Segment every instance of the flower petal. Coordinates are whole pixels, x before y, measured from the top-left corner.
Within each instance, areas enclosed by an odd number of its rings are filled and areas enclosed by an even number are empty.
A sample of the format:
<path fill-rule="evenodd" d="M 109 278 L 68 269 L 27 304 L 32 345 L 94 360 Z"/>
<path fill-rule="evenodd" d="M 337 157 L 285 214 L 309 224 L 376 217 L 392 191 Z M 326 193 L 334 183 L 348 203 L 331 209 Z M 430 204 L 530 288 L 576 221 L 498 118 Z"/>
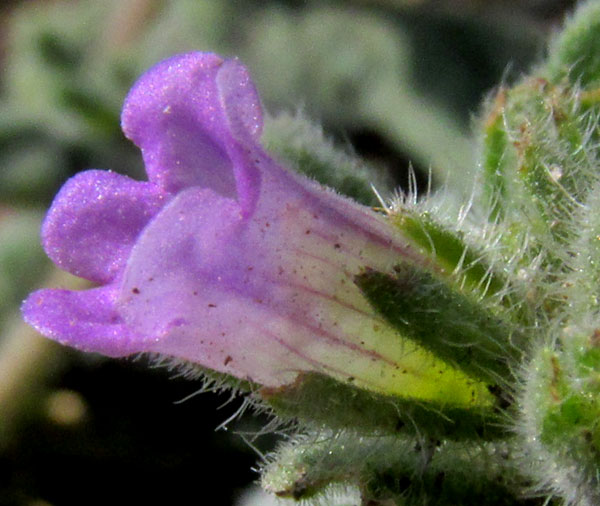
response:
<path fill-rule="evenodd" d="M 129 259 L 118 304 L 120 312 L 129 325 L 140 333 L 157 336 L 158 340 L 146 349 L 182 358 L 217 370 L 232 373 L 239 377 L 250 377 L 265 384 L 280 384 L 282 377 L 291 382 L 299 369 L 312 368 L 297 354 L 291 354 L 288 346 L 276 335 L 266 336 L 261 327 L 266 318 L 270 318 L 260 297 L 269 297 L 253 281 L 256 277 L 248 256 L 261 255 L 259 251 L 246 250 L 243 234 L 247 225 L 236 202 L 220 196 L 209 190 L 191 188 L 179 194 L 163 211 L 141 236 Z M 290 369 L 290 354 L 294 362 L 294 370 Z"/>
<path fill-rule="evenodd" d="M 262 118 L 262 110 L 258 93 L 246 67 L 236 59 L 224 61 L 215 78 L 224 111 L 224 114 L 233 137 L 239 140 L 248 139 L 249 143 L 254 143 L 258 141 L 262 132 L 263 123 Z"/>
<path fill-rule="evenodd" d="M 42 242 L 49 257 L 61 268 L 73 274 L 96 282 L 105 283 L 113 280 L 125 263 L 131 248 L 141 230 L 161 208 L 165 203 L 167 196 L 154 183 L 140 182 L 112 172 L 91 170 L 79 174 L 69 180 L 57 195 L 45 219 L 42 229 Z"/>
<path fill-rule="evenodd" d="M 239 163 L 240 142 L 258 138 L 262 125 L 260 100 L 245 68 L 234 61 L 226 62 L 212 53 L 189 53 L 177 56 L 158 64 L 141 77 L 127 97 L 122 114 L 122 124 L 125 134 L 141 148 L 149 178 L 170 192 L 176 192 L 186 187 L 197 186 L 209 188 L 223 196 L 234 198 L 249 191 L 247 183 L 258 184 L 258 175 L 250 163 Z"/>
<path fill-rule="evenodd" d="M 63 344 L 71 346 L 83 351 L 91 351 L 114 357 L 125 356 L 138 352 L 147 338 L 134 333 L 123 321 L 114 308 L 114 300 L 117 292 L 114 285 L 82 291 L 74 291 L 55 289 L 43 289 L 31 294 L 23 304 L 21 309 L 25 320 L 42 334 Z"/>
<path fill-rule="evenodd" d="M 347 222 L 330 222 L 330 210 L 291 193 L 267 218 L 243 216 L 239 204 L 208 190 L 189 188 L 173 199 L 142 233 L 128 261 L 117 306 L 122 317 L 135 332 L 156 337 L 144 350 L 173 356 L 270 387 L 291 384 L 302 371 L 320 372 L 371 390 L 444 402 L 450 388 L 465 405 L 472 402 L 473 390 L 462 376 L 401 336 L 375 314 L 353 281 L 353 276 L 371 259 L 378 268 L 396 259 L 394 244 L 372 242 L 364 230 L 353 230 Z"/>

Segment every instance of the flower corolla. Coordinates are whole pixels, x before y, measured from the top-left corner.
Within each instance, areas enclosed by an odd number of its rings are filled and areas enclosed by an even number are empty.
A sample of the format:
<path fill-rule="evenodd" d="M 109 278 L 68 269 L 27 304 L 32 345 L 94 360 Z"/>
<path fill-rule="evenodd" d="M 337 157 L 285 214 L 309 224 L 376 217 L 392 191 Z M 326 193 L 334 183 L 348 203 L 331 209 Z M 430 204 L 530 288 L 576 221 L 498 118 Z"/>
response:
<path fill-rule="evenodd" d="M 302 372 L 318 372 L 372 391 L 443 400 L 448 390 L 468 404 L 474 395 L 459 373 L 405 339 L 375 313 L 352 279 L 367 268 L 387 272 L 399 261 L 424 262 L 379 214 L 280 166 L 259 144 L 263 116 L 259 98 L 246 68 L 235 59 L 227 60 L 211 53 L 187 53 L 159 63 L 140 78 L 127 96 L 121 116 L 124 133 L 141 149 L 149 181 L 137 181 L 109 171 L 89 170 L 74 176 L 58 193 L 42 226 L 42 243 L 48 255 L 61 268 L 100 285 L 88 290 L 43 289 L 32 294 L 23 304 L 24 319 L 46 336 L 79 349 L 116 357 L 148 352 L 179 359 L 274 388 L 292 384 Z M 443 371 L 457 376 L 456 381 L 431 381 Z"/>

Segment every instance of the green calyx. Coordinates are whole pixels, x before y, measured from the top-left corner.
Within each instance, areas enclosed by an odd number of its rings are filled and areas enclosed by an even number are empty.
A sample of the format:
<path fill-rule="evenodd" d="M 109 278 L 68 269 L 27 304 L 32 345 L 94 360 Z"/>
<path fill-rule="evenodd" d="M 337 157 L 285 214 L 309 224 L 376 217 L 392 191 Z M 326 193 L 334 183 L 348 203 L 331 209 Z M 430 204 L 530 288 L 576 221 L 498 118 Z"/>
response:
<path fill-rule="evenodd" d="M 515 450 L 510 443 L 485 443 L 445 442 L 430 439 L 418 441 L 404 437 L 364 437 L 348 431 L 333 433 L 309 434 L 280 446 L 276 456 L 264 468 L 262 480 L 263 487 L 281 497 L 289 497 L 297 500 L 326 496 L 328 487 L 351 480 L 357 484 L 364 504 L 396 504 L 413 505 L 432 504 L 442 506 L 458 505 L 526 505 L 529 501 L 518 496 L 517 490 L 527 483 L 507 464 Z"/>
<path fill-rule="evenodd" d="M 452 231 L 434 220 L 428 212 L 419 212 L 409 209 L 401 209 L 391 213 L 389 218 L 392 225 L 397 228 L 410 243 L 426 256 L 430 258 L 436 270 L 446 277 L 454 276 L 457 284 L 464 285 L 468 289 L 474 291 L 477 296 L 492 296 L 499 293 L 505 286 L 505 280 L 488 266 L 482 257 L 482 253 L 466 243 L 460 232 Z"/>
<path fill-rule="evenodd" d="M 355 282 L 377 312 L 395 327 L 400 334 L 416 341 L 435 355 L 467 373 L 492 385 L 509 381 L 512 374 L 511 367 L 518 363 L 524 351 L 524 338 L 508 321 L 494 314 L 471 298 L 455 290 L 443 281 L 435 278 L 432 273 L 408 264 L 399 264 L 392 275 L 368 271 L 356 277 Z"/>
<path fill-rule="evenodd" d="M 294 384 L 275 389 L 261 389 L 255 394 L 261 403 L 265 404 L 281 417 L 288 420 L 295 419 L 309 427 L 326 427 L 337 430 L 350 429 L 366 435 L 388 434 L 395 435 L 407 434 L 414 435 L 423 434 L 435 439 L 466 440 L 470 439 L 487 440 L 496 438 L 505 433 L 501 423 L 500 399 L 493 405 L 475 405 L 469 408 L 453 405 L 451 397 L 445 404 L 378 394 L 357 388 L 351 384 L 343 383 L 318 373 L 301 374 Z"/>

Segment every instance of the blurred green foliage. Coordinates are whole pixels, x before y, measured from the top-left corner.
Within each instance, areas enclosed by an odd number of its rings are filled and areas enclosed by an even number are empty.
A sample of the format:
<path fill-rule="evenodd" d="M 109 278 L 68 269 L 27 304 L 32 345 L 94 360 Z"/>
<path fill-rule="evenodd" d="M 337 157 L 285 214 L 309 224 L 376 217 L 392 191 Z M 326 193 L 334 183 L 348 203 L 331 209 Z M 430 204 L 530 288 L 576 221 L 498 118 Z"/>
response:
<path fill-rule="evenodd" d="M 120 136 L 119 113 L 122 100 L 136 77 L 155 62 L 180 51 L 207 50 L 240 57 L 251 69 L 267 108 L 273 113 L 303 107 L 308 115 L 343 137 L 362 131 L 372 131 L 396 147 L 406 160 L 440 175 L 456 169 L 468 176 L 472 149 L 468 136 L 468 115 L 475 110 L 483 92 L 494 84 L 510 60 L 517 69 L 530 59 L 540 41 L 531 29 L 515 35 L 513 26 L 495 26 L 491 29 L 479 19 L 447 19 L 415 9 L 370 8 L 358 2 L 310 2 L 299 7 L 292 2 L 240 2 L 212 0 L 142 1 L 83 1 L 31 3 L 14 14 L 10 24 L 9 50 L 4 67 L 4 91 L 0 104 L 0 186 L 2 199 L 12 201 L 48 200 L 63 180 L 74 172 L 90 166 L 143 175 L 134 148 Z"/>

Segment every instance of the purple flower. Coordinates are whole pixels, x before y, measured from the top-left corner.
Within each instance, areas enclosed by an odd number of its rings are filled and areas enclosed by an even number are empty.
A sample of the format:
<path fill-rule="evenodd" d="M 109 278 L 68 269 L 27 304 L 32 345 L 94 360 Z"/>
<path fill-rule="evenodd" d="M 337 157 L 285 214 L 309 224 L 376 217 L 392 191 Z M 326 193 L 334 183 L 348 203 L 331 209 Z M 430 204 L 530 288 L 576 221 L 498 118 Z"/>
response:
<path fill-rule="evenodd" d="M 279 166 L 259 145 L 262 124 L 260 100 L 246 69 L 236 60 L 224 60 L 214 54 L 193 53 L 176 56 L 153 67 L 136 83 L 125 102 L 121 120 L 125 134 L 141 148 L 149 180 L 143 183 L 108 171 L 89 170 L 70 179 L 57 195 L 42 227 L 44 250 L 60 268 L 101 285 L 85 291 L 43 289 L 29 296 L 22 308 L 25 319 L 41 333 L 61 343 L 115 357 L 151 351 L 273 387 L 291 384 L 302 371 L 318 371 L 375 391 L 442 399 L 445 393 L 434 380 L 427 384 L 427 376 L 436 377 L 440 371 L 426 372 L 422 364 L 433 364 L 436 359 L 401 337 L 376 315 L 353 282 L 353 276 L 367 267 L 385 272 L 401 259 L 421 260 L 378 214 Z"/>

